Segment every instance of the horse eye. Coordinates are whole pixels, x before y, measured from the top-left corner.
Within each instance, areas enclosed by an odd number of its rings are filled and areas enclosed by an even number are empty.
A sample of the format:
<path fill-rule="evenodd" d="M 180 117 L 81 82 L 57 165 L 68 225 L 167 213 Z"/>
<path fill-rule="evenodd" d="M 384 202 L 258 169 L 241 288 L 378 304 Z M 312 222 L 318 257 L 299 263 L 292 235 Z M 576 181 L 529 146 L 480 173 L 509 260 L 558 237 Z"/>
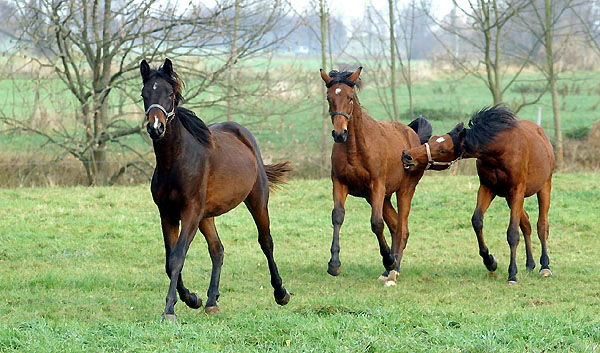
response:
<path fill-rule="evenodd" d="M 442 149 L 441 150 L 440 148 L 439 153 L 443 154 L 446 153 L 446 150 Z"/>

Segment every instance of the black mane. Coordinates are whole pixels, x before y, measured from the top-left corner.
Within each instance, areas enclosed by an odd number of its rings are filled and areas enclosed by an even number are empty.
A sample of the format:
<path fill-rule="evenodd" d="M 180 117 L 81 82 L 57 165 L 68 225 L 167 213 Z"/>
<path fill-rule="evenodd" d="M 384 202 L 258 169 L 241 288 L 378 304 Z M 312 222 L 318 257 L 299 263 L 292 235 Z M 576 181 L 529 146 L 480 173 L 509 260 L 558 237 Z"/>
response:
<path fill-rule="evenodd" d="M 515 115 L 509 109 L 499 104 L 492 107 L 484 107 L 479 111 L 474 113 L 468 124 L 470 129 L 466 129 L 465 148 L 468 153 L 475 153 L 484 149 L 486 145 L 494 141 L 498 133 L 514 127 L 516 123 Z"/>
<path fill-rule="evenodd" d="M 201 119 L 197 117 L 193 111 L 177 106 L 184 101 L 182 94 L 184 83 L 174 71 L 170 75 L 164 71 L 162 65 L 160 68 L 151 70 L 148 76 L 148 80 L 158 77 L 164 80 L 172 86 L 175 95 L 176 105 L 176 117 L 182 124 L 184 128 L 202 144 L 210 144 L 211 140 L 211 133 L 207 126 Z"/>
<path fill-rule="evenodd" d="M 205 144 L 210 144 L 211 140 L 211 133 L 207 126 L 201 119 L 196 116 L 194 112 L 185 108 L 181 107 L 177 107 L 176 114 L 176 118 L 181 122 L 185 129 L 197 139 L 200 143 Z"/>
<path fill-rule="evenodd" d="M 362 86 L 362 82 L 360 77 L 354 82 L 348 80 L 348 77 L 352 75 L 355 72 L 344 71 L 340 72 L 336 70 L 329 71 L 329 76 L 332 80 L 325 86 L 329 88 L 335 84 L 342 83 L 351 87 L 355 87 L 359 89 L 359 91 Z"/>

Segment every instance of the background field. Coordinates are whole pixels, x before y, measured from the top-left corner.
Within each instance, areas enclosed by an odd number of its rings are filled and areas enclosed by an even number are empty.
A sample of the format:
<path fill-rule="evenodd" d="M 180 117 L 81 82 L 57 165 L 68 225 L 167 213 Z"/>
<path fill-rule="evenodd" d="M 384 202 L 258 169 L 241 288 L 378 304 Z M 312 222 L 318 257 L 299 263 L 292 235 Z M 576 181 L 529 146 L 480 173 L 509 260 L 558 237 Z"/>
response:
<path fill-rule="evenodd" d="M 133 187 L 0 189 L 0 352 L 192 351 L 439 352 L 600 352 L 600 276 L 598 271 L 600 174 L 555 174 L 550 217 L 549 253 L 554 277 L 542 278 L 525 270 L 525 253 L 522 241 L 518 250 L 519 285 L 507 286 L 506 281 L 509 252 L 505 237 L 509 211 L 502 199 L 496 200 L 484 218 L 487 244 L 499 263 L 496 276 L 489 276 L 479 257 L 470 219 L 476 200 L 477 178 L 468 176 L 448 177 L 433 174 L 425 177 L 418 186 L 409 220 L 411 232 L 397 287 L 386 288 L 376 280 L 382 269 L 375 238 L 370 231 L 368 206 L 364 201 L 349 197 L 341 241 L 342 274 L 334 279 L 326 274 L 332 228 L 330 180 L 294 180 L 271 197 L 270 205 L 276 258 L 285 285 L 293 294 L 290 304 L 281 308 L 273 301 L 266 262 L 256 240 L 255 224 L 243 206 L 219 218 L 217 226 L 225 248 L 219 316 L 210 317 L 177 303 L 178 326 L 159 323 L 168 284 L 164 269 L 164 256 L 158 216 L 147 185 Z M 211 265 L 203 238 L 199 235 L 190 248 L 183 274 L 187 285 L 205 298 Z M 537 204 L 533 198 L 525 203 L 534 225 L 537 219 Z M 539 264 L 540 246 L 534 232 L 533 243 L 534 257 Z"/>
<path fill-rule="evenodd" d="M 321 167 L 322 133 L 322 81 L 318 73 L 319 64 L 314 56 L 298 57 L 280 55 L 269 61 L 265 59 L 253 59 L 248 62 L 240 83 L 246 89 L 262 84 L 272 89 L 260 97 L 241 97 L 236 103 L 233 119 L 247 126 L 257 137 L 266 161 L 286 159 L 293 161 L 297 177 L 310 178 L 326 176 L 328 168 Z M 56 145 L 48 143 L 45 137 L 33 133 L 10 129 L 0 121 L 0 149 L 5 153 L 0 156 L 0 187 L 84 185 L 88 183 L 83 164 Z M 415 75 L 413 89 L 415 115 L 422 114 L 431 121 L 435 134 L 444 134 L 460 121 L 467 122 L 474 111 L 491 104 L 491 94 L 482 81 L 428 61 L 415 61 Z M 587 71 L 563 71 L 558 82 L 563 134 L 565 138 L 566 171 L 597 171 L 600 166 L 600 147 L 594 138 L 586 140 L 592 124 L 600 119 L 597 112 L 600 102 L 600 73 Z M 3 93 L 0 102 L 5 107 L 3 112 L 17 119 L 24 120 L 55 138 L 65 129 L 81 137 L 84 131 L 75 118 L 76 104 L 63 83 L 57 79 L 43 79 L 25 75 L 12 80 L 0 81 L 0 89 Z M 152 143 L 144 129 L 141 133 L 121 138 L 121 144 L 108 143 L 108 162 L 111 175 L 129 162 L 135 161 L 138 168 L 130 168 L 116 182 L 122 185 L 146 183 L 152 174 L 153 160 Z M 139 126 L 144 118 L 139 92 L 141 86 L 137 71 L 127 74 L 131 79 L 124 88 L 111 95 L 111 114 L 129 126 Z M 364 87 L 359 94 L 362 107 L 376 120 L 390 120 L 386 110 L 391 105 L 382 103 L 379 94 L 389 94 L 388 89 L 379 88 L 374 76 L 376 65 L 373 61 L 356 59 L 350 66 L 364 65 L 362 76 Z M 184 106 L 193 109 L 200 118 L 209 123 L 226 120 L 223 103 L 200 107 L 221 94 L 218 87 L 211 87 L 197 96 L 188 95 L 196 83 L 193 77 L 182 76 L 189 89 L 183 93 L 188 99 Z M 532 101 L 544 87 L 544 76 L 529 70 L 522 74 L 504 95 L 505 103 L 515 108 L 522 100 Z M 550 138 L 554 140 L 554 125 L 552 116 L 550 95 L 546 93 L 538 103 L 526 107 L 518 114 L 518 118 L 536 121 L 539 106 L 542 110 L 542 126 Z M 397 87 L 399 101 L 400 121 L 407 124 L 410 120 L 406 87 L 400 82 Z M 256 81 L 256 77 L 268 64 L 271 68 L 268 83 Z M 185 70 L 185 63 L 175 61 L 175 70 Z M 473 174 L 473 168 L 459 171 L 464 174 Z M 327 143 L 332 144 L 331 138 L 327 134 Z"/>

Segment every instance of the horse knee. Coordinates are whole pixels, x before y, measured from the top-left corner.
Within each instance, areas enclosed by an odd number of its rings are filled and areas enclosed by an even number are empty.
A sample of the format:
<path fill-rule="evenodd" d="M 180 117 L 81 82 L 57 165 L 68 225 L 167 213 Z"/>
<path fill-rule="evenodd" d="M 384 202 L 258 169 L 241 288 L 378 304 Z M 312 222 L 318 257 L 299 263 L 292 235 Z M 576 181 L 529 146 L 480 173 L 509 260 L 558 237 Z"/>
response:
<path fill-rule="evenodd" d="M 342 207 L 334 207 L 333 211 L 332 212 L 332 223 L 334 226 L 338 226 L 342 224 L 344 220 L 345 214 L 345 209 Z"/>
<path fill-rule="evenodd" d="M 384 223 L 382 218 L 372 218 L 371 221 L 371 227 L 372 231 L 376 234 L 380 234 L 383 232 L 384 228 Z"/>
<path fill-rule="evenodd" d="M 514 247 L 512 246 L 517 246 L 519 242 L 519 233 L 518 228 L 514 227 L 510 227 L 507 231 L 507 240 L 509 244 L 509 246 Z"/>
<path fill-rule="evenodd" d="M 483 227 L 483 215 L 480 210 L 476 210 L 473 215 L 471 220 L 473 228 L 477 233 L 481 231 Z"/>

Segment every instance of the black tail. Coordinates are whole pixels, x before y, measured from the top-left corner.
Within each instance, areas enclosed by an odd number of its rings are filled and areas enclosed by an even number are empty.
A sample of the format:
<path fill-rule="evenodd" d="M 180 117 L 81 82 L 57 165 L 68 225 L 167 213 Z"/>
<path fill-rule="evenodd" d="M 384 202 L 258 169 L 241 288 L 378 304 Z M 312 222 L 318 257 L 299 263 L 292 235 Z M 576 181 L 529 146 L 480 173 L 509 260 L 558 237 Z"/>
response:
<path fill-rule="evenodd" d="M 424 117 L 420 116 L 407 125 L 411 128 L 418 134 L 421 144 L 425 143 L 431 138 L 432 134 L 432 125 Z"/>
<path fill-rule="evenodd" d="M 276 163 L 277 164 L 264 165 L 265 170 L 269 181 L 269 188 L 273 190 L 277 188 L 279 184 L 285 183 L 286 175 L 293 170 L 290 161 L 284 161 L 286 162 Z"/>

